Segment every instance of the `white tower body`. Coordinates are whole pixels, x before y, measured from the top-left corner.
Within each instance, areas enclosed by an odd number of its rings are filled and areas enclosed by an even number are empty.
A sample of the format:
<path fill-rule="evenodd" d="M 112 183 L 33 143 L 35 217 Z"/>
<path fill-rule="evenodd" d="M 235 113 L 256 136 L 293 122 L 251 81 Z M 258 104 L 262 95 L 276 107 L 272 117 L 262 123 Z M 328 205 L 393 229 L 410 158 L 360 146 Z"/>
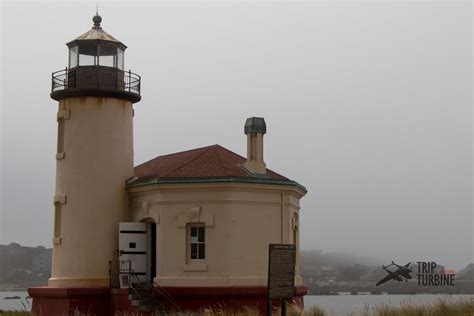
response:
<path fill-rule="evenodd" d="M 109 261 L 117 260 L 118 239 L 117 241 L 119 222 L 128 220 L 128 205 L 125 181 L 133 176 L 133 103 L 140 101 L 140 77 L 131 73 L 123 71 L 123 53 L 126 47 L 100 28 L 101 18 L 97 14 L 94 18 L 94 27 L 88 32 L 69 43 L 69 69 L 53 74 L 53 86 L 51 97 L 59 101 L 58 118 L 58 140 L 56 180 L 56 193 L 54 199 L 54 225 L 52 275 L 48 282 L 50 287 L 109 287 Z"/>

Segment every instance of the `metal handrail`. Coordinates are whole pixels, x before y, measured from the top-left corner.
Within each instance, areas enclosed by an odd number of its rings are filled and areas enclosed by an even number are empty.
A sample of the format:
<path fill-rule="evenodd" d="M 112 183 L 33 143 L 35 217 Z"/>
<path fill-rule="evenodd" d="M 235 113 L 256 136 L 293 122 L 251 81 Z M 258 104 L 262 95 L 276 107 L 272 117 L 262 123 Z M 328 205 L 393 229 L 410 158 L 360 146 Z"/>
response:
<path fill-rule="evenodd" d="M 142 297 L 142 294 L 137 290 L 141 287 L 134 287 L 133 284 L 140 284 L 149 283 L 151 286 L 150 291 L 153 291 L 154 282 L 145 282 L 141 279 L 138 276 L 132 268 L 131 261 L 128 260 L 124 261 L 117 260 L 113 261 L 109 261 L 109 269 L 110 285 L 112 288 L 117 286 L 120 287 L 120 280 L 119 278 L 120 274 L 126 274 L 128 282 L 127 286 L 128 292 L 138 297 Z M 169 296 L 166 292 L 165 298 L 172 303 L 175 307 L 179 308 Z M 156 302 L 155 297 L 153 300 Z M 159 289 L 162 291 L 164 289 Z"/>
<path fill-rule="evenodd" d="M 173 305 L 177 312 L 181 310 L 179 306 L 176 303 L 172 296 L 156 282 L 154 280 L 153 283 L 154 288 L 156 288 L 158 292 L 162 294 L 162 295 L 167 301 Z"/>
<path fill-rule="evenodd" d="M 131 290 L 135 296 L 142 298 L 142 295 L 138 292 L 140 291 L 137 290 L 141 288 L 139 287 L 136 288 L 131 285 L 135 283 L 139 284 L 148 283 L 148 282 L 144 282 L 135 274 L 133 269 L 131 267 L 131 262 L 129 262 L 129 278 L 128 287 L 129 293 Z M 159 304 L 160 303 L 154 298 L 153 291 L 153 282 L 149 282 L 151 286 L 150 290 L 153 298 L 153 302 L 156 304 L 158 302 L 158 306 Z M 157 312 L 156 305 L 150 306 L 148 307 L 152 307 Z M 132 281 L 132 277 L 135 278 L 136 283 Z"/>
<path fill-rule="evenodd" d="M 132 293 L 140 297 L 140 293 L 131 285 L 134 283 L 144 283 L 135 273 L 131 265 L 131 261 L 128 260 L 124 261 L 117 260 L 115 261 L 109 261 L 109 269 L 110 285 L 113 289 L 117 283 L 119 288 L 120 286 L 119 274 L 127 274 L 128 278 L 128 290 L 134 292 Z M 171 295 L 156 282 L 153 280 L 151 283 L 152 287 L 152 291 L 154 288 L 168 303 L 172 305 L 175 311 L 182 311 L 178 305 Z M 138 282 L 133 282 L 132 279 L 133 278 Z"/>
<path fill-rule="evenodd" d="M 131 265 L 131 261 L 127 260 L 128 261 L 113 260 L 115 261 L 109 261 L 109 284 L 111 288 L 120 288 L 120 274 L 125 274 L 128 276 L 128 280 L 130 280 L 130 276 L 132 272 Z M 127 265 L 127 268 L 122 268 Z M 130 285 L 130 282 L 128 282 L 128 285 Z"/>
<path fill-rule="evenodd" d="M 115 68 L 113 69 L 117 74 L 114 90 L 128 92 L 140 95 L 141 83 L 141 76 L 135 73 L 130 70 L 126 71 Z M 52 85 L 51 92 L 76 88 L 80 88 L 76 80 L 77 71 L 82 67 L 67 68 L 59 70 L 52 73 Z M 110 74 L 110 67 L 96 66 L 85 66 L 88 67 L 96 67 L 95 70 L 96 74 L 95 77 L 97 85 L 96 88 L 100 89 L 103 88 L 107 90 L 111 88 L 111 82 L 101 82 L 101 72 L 108 73 Z"/>

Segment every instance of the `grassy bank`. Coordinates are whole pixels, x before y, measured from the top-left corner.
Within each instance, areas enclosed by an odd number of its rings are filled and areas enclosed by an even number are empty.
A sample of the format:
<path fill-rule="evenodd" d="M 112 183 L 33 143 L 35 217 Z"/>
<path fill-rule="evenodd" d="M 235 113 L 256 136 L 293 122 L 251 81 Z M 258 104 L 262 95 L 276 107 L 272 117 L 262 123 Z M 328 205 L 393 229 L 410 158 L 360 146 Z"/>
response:
<path fill-rule="evenodd" d="M 362 313 L 363 316 L 397 316 L 456 316 L 460 315 L 465 316 L 474 316 L 474 300 L 464 301 L 450 302 L 440 299 L 435 304 L 419 306 L 413 305 L 409 305 L 397 307 L 381 306 L 377 307 L 371 312 Z"/>
<path fill-rule="evenodd" d="M 474 300 L 450 301 L 440 299 L 435 304 L 429 305 L 405 305 L 397 307 L 385 306 L 379 306 L 371 309 L 367 308 L 366 311 L 358 313 L 348 313 L 347 316 L 474 316 Z M 260 316 L 259 312 L 249 308 L 238 311 L 228 311 L 224 309 L 207 309 L 197 313 L 186 312 L 178 313 L 156 313 L 155 316 L 196 316 L 200 315 L 207 316 Z M 303 311 L 289 307 L 287 316 L 297 316 L 301 315 L 310 316 L 332 316 L 336 314 L 327 312 L 316 306 Z M 19 311 L 0 311 L 0 315 L 5 316 L 47 316 L 45 315 L 35 315 L 31 312 Z M 119 313 L 115 316 L 140 316 L 140 313 L 123 312 L 125 313 Z M 76 311 L 72 316 L 96 316 L 88 313 L 83 313 Z"/>

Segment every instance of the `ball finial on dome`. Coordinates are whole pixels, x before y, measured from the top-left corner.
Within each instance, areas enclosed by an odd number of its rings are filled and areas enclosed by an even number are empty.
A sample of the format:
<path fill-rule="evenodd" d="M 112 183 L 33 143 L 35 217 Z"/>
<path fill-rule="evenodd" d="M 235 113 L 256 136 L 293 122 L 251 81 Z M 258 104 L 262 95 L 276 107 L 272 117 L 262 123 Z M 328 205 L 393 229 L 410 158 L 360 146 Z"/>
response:
<path fill-rule="evenodd" d="M 93 20 L 95 28 L 96 27 L 100 27 L 100 24 L 102 20 L 101 16 L 97 13 L 96 14 L 93 18 L 92 20 Z"/>

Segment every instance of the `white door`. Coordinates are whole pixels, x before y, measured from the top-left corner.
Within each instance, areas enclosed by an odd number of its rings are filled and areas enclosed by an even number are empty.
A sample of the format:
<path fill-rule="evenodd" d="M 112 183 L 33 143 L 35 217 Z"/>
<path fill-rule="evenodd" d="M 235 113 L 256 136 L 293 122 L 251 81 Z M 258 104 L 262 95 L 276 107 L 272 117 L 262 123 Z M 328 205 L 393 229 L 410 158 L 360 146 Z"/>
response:
<path fill-rule="evenodd" d="M 147 278 L 147 223 L 127 222 L 121 222 L 119 225 L 119 249 L 120 261 L 122 262 L 121 267 L 120 283 L 121 287 L 128 287 L 128 282 L 144 282 Z M 126 279 L 130 271 L 130 280 Z"/>

